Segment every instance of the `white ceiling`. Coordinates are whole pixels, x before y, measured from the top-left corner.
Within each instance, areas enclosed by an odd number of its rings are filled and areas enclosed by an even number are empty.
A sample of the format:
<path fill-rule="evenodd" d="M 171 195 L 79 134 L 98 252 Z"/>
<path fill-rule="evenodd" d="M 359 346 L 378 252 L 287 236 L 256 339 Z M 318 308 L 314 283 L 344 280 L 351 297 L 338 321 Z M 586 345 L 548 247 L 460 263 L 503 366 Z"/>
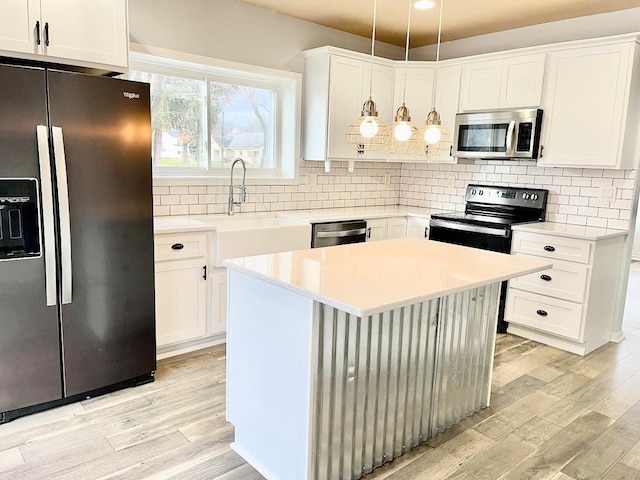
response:
<path fill-rule="evenodd" d="M 443 0 L 442 42 L 565 19 L 640 7 L 640 0 L 452 0 Z M 373 0 L 239 0 L 245 3 L 271 10 L 300 19 L 366 37 L 371 38 L 373 11 Z M 409 2 L 415 0 L 378 0 L 376 37 L 381 41 L 401 47 L 405 46 Z M 439 4 L 433 10 L 412 10 L 410 48 L 434 44 L 437 40 Z"/>

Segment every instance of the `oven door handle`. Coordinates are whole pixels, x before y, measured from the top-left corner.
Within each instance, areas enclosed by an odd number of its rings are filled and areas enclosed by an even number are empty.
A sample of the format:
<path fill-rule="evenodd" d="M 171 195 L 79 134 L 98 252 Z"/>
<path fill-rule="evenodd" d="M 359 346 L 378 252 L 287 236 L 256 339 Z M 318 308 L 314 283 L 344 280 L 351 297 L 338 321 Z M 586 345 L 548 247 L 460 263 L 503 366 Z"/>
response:
<path fill-rule="evenodd" d="M 430 227 L 436 227 L 445 228 L 453 230 L 465 231 L 474 233 L 478 233 L 507 238 L 510 236 L 510 231 L 505 229 L 496 229 L 488 227 L 484 227 L 475 225 L 464 224 L 442 220 L 434 219 L 430 221 Z"/>

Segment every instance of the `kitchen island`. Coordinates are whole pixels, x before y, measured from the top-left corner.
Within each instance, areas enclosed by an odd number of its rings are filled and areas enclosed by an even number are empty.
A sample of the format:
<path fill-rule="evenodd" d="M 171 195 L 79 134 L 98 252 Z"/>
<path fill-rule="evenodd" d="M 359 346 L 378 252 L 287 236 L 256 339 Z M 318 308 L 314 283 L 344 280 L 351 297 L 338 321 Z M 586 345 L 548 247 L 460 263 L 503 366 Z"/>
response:
<path fill-rule="evenodd" d="M 358 478 L 489 404 L 500 281 L 550 268 L 549 262 L 417 239 L 406 238 L 227 260 L 228 280 L 227 418 L 235 427 L 234 449 L 269 480 L 325 480 Z"/>

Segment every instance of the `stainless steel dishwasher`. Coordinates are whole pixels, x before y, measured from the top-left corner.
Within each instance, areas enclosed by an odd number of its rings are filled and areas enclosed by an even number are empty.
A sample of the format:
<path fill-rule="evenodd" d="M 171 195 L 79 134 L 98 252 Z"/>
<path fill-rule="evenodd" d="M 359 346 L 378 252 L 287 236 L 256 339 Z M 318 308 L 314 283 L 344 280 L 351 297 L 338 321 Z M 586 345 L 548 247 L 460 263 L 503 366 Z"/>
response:
<path fill-rule="evenodd" d="M 362 220 L 353 220 L 349 221 L 318 223 L 312 224 L 312 248 L 323 247 L 346 244 L 357 243 L 366 241 L 366 221 Z"/>

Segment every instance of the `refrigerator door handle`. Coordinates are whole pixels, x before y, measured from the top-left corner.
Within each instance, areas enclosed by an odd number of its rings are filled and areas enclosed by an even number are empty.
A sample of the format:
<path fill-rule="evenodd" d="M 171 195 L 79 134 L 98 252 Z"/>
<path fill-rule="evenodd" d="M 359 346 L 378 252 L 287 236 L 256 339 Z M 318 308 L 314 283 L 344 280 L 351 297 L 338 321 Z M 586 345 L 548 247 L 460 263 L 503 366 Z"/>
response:
<path fill-rule="evenodd" d="M 62 304 L 68 304 L 72 302 L 72 273 L 71 250 L 71 239 L 68 186 L 67 179 L 66 161 L 62 128 L 58 127 L 52 126 L 53 144 L 54 157 L 56 172 L 58 200 L 60 228 L 61 253 L 62 291 Z"/>
<path fill-rule="evenodd" d="M 39 125 L 36 128 L 39 160 L 40 178 L 40 184 L 42 200 L 42 218 L 43 224 L 44 246 L 45 278 L 45 286 L 47 306 L 54 306 L 57 304 L 56 293 L 56 269 L 55 246 L 54 215 L 53 187 L 49 152 L 48 131 L 47 126 Z"/>

